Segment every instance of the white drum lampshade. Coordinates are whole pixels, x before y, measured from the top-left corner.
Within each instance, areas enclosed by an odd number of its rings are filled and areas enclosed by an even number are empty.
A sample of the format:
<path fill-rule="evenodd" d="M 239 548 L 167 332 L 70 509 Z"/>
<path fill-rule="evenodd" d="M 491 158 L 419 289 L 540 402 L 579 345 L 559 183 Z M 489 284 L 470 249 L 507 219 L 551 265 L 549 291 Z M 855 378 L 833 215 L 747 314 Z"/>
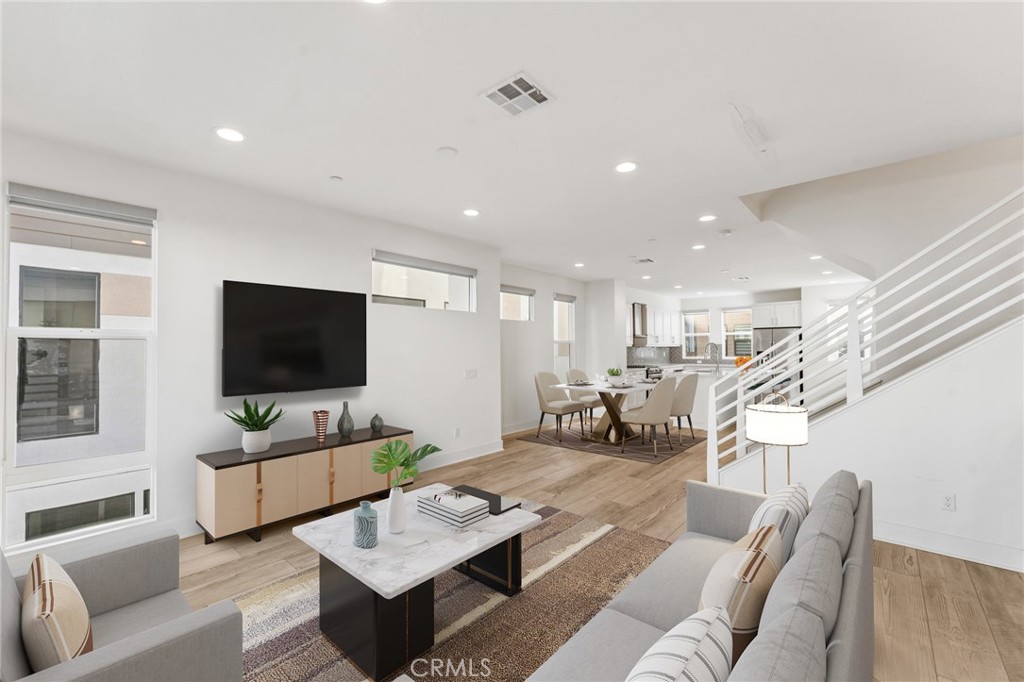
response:
<path fill-rule="evenodd" d="M 808 413 L 806 408 L 787 405 L 763 403 L 745 406 L 746 435 L 749 440 L 762 443 L 763 490 L 767 495 L 767 478 L 766 445 L 786 446 L 787 450 L 787 484 L 791 483 L 790 447 L 804 445 L 808 443 Z"/>

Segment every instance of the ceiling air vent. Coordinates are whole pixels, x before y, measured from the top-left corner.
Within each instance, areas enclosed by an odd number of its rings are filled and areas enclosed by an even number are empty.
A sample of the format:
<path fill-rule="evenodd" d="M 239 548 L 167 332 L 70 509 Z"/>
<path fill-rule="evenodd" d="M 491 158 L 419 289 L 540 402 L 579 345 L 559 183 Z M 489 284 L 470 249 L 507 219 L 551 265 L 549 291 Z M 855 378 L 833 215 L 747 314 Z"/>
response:
<path fill-rule="evenodd" d="M 634 264 L 653 264 L 657 261 L 651 258 L 646 257 L 640 258 L 635 259 Z"/>
<path fill-rule="evenodd" d="M 523 73 L 520 73 L 508 80 L 503 82 L 481 94 L 481 95 L 515 117 L 525 111 L 550 100 L 551 96 L 542 92 L 540 88 L 532 78 Z"/>

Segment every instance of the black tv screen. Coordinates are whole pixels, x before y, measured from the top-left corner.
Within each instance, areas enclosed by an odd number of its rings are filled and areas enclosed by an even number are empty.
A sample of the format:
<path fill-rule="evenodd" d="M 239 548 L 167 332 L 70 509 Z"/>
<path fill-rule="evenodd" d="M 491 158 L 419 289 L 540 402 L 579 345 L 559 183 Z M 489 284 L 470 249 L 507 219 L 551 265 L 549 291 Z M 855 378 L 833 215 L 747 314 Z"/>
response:
<path fill-rule="evenodd" d="M 232 281 L 223 281 L 223 303 L 222 396 L 230 396 L 362 386 L 366 385 L 366 294 L 309 289 Z"/>

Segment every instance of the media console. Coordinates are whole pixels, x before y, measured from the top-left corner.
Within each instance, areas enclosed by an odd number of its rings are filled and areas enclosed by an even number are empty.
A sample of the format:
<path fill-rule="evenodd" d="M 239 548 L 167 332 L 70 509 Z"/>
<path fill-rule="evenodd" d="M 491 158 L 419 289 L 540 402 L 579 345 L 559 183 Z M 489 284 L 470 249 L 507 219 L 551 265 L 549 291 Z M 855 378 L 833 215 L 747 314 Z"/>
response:
<path fill-rule="evenodd" d="M 384 441 L 405 440 L 412 448 L 414 433 L 410 430 L 385 425 L 379 433 L 367 428 L 355 430 L 348 438 L 335 434 L 324 441 L 311 437 L 275 443 L 265 452 L 249 455 L 237 449 L 196 455 L 196 519 L 205 534 L 207 544 L 232 534 L 246 532 L 256 541 L 260 541 L 262 527 L 273 522 L 314 511 L 328 511 L 334 505 L 369 495 L 385 493 L 390 486 L 390 475 L 376 474 L 371 467 L 371 455 Z"/>

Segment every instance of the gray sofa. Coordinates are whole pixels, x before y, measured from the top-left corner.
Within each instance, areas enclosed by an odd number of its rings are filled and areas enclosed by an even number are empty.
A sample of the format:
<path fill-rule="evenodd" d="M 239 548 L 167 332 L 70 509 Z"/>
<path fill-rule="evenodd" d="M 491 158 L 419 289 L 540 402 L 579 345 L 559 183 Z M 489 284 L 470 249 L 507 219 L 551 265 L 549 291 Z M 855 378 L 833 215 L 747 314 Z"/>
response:
<path fill-rule="evenodd" d="M 82 594 L 89 611 L 93 632 L 94 650 L 75 659 L 32 674 L 22 643 L 20 630 L 21 592 L 24 576 L 15 577 L 6 558 L 0 553 L 0 682 L 41 682 L 54 680 L 147 682 L 152 681 L 187 682 L 242 680 L 242 614 L 232 601 L 223 601 L 194 613 L 179 588 L 179 537 L 171 531 L 150 531 L 130 540 L 98 540 L 87 553 L 58 547 L 44 552 L 60 562 Z"/>
<path fill-rule="evenodd" d="M 873 669 L 872 482 L 857 483 L 852 473 L 839 471 L 829 482 L 840 484 L 838 492 L 823 486 L 813 500 L 811 512 L 801 525 L 792 554 L 769 593 L 758 634 L 735 665 L 729 679 L 762 682 L 818 679 L 871 682 Z M 711 567 L 722 554 L 747 533 L 751 517 L 766 496 L 692 481 L 687 483 L 687 531 L 530 677 L 532 682 L 622 682 L 646 650 L 666 632 L 697 611 L 702 587 Z M 831 616 L 821 615 L 807 589 L 828 584 L 820 590 L 833 605 Z M 836 494 L 847 499 L 834 501 Z"/>

